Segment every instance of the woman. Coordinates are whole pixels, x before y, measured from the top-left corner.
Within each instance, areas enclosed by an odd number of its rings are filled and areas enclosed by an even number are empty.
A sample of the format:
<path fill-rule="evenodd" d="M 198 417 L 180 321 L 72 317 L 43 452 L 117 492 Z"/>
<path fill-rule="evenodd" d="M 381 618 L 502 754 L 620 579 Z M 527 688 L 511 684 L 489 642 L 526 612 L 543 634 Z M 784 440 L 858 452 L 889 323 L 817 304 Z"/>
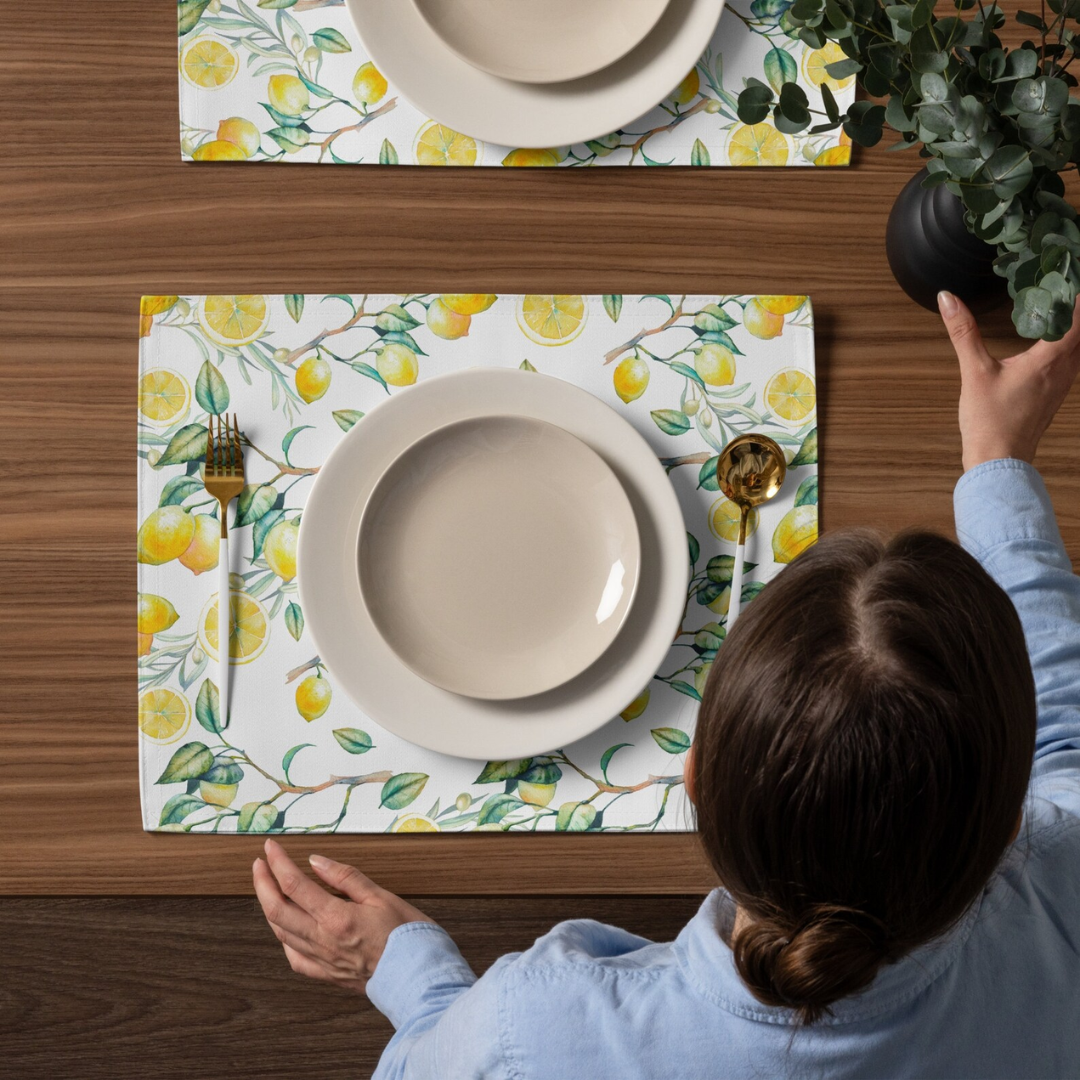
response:
<path fill-rule="evenodd" d="M 707 1078 L 711 1077 L 1080 1076 L 1080 581 L 1072 573 L 1043 483 L 1029 462 L 1080 368 L 1080 317 L 1068 335 L 998 364 L 988 356 L 969 311 L 944 293 L 938 302 L 960 362 L 964 476 L 954 493 L 959 546 L 929 534 L 908 534 L 886 543 L 862 533 L 829 535 L 777 578 L 744 615 L 719 654 L 704 695 L 687 782 L 705 850 L 723 882 L 674 943 L 658 944 L 588 920 L 560 924 L 525 953 L 503 957 L 478 981 L 444 930 L 351 867 L 312 855 L 314 872 L 351 899 L 336 899 L 305 878 L 273 841 L 254 868 L 256 893 L 295 971 L 366 992 L 397 1028 L 378 1068 L 377 1077 Z"/>

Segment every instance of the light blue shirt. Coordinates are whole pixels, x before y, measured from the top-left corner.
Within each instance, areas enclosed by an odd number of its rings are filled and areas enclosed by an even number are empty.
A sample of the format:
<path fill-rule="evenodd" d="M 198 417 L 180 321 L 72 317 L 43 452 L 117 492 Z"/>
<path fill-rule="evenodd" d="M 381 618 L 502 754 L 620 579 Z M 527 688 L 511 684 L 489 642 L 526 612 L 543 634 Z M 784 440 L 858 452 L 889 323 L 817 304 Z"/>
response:
<path fill-rule="evenodd" d="M 395 929 L 368 987 L 369 997 L 397 1028 L 376 1071 L 375 1079 L 466 1080 L 479 1076 L 512 1080 L 705 1080 L 709 1078 L 1080 1077 L 1080 579 L 1073 575 L 1042 480 L 1032 467 L 1011 459 L 982 464 L 962 477 L 954 493 L 958 539 L 1008 592 L 1021 616 L 1037 685 L 1039 724 L 1033 774 L 1023 829 L 983 892 L 953 931 L 882 970 L 868 989 L 834 1005 L 831 1015 L 810 1028 L 798 1029 L 789 1010 L 760 1004 L 741 983 L 725 940 L 733 923 L 734 904 L 722 888 L 713 892 L 674 942 L 660 944 L 590 920 L 562 922 L 523 953 L 502 957 L 479 981 L 443 929 L 416 922 Z"/>

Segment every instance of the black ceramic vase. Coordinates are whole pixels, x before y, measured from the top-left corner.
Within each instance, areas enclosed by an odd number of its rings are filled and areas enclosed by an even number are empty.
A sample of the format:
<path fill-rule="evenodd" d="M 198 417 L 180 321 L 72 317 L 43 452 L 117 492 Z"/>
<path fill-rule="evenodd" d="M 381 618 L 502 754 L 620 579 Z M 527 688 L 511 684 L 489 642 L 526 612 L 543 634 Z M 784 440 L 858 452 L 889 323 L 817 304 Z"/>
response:
<path fill-rule="evenodd" d="M 908 296 L 925 308 L 937 310 L 937 292 L 947 290 L 958 296 L 975 312 L 985 311 L 1007 300 L 1006 281 L 992 271 L 996 250 L 966 230 L 962 202 L 943 185 L 928 189 L 921 186 L 928 172 L 922 168 L 906 185 L 896 199 L 887 224 L 886 248 L 889 264 L 897 281 Z"/>

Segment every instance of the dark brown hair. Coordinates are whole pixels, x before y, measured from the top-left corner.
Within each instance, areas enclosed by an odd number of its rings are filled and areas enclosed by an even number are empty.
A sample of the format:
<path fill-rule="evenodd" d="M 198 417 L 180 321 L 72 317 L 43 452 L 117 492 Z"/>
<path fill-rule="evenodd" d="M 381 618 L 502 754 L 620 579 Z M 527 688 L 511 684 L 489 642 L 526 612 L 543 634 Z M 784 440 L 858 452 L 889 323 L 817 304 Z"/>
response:
<path fill-rule="evenodd" d="M 731 942 L 738 972 L 760 1002 L 796 1009 L 805 1024 L 820 1018 L 831 1003 L 867 987 L 881 967 L 954 926 L 983 888 L 1013 836 L 1029 780 L 1036 724 L 1034 685 L 1020 621 L 1008 597 L 973 558 L 954 543 L 931 533 L 908 533 L 887 542 L 863 531 L 829 535 L 780 574 L 748 608 L 717 655 L 704 692 L 693 760 L 698 829 L 708 858 L 743 913 Z"/>

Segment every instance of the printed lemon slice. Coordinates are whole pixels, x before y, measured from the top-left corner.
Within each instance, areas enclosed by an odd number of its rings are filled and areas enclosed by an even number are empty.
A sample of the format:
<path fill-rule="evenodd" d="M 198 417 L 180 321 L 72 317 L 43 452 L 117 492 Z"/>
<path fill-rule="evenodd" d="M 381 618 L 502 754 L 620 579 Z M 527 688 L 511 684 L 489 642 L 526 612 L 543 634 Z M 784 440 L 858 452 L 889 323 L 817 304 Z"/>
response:
<path fill-rule="evenodd" d="M 216 90 L 230 83 L 237 73 L 239 66 L 237 54 L 225 44 L 212 38 L 196 39 L 185 47 L 181 56 L 180 63 L 184 79 L 190 84 L 201 89 Z"/>
<path fill-rule="evenodd" d="M 436 166 L 475 166 L 479 155 L 479 144 L 473 139 L 435 121 L 429 121 L 418 133 L 414 147 L 415 158 L 418 164 Z"/>
<path fill-rule="evenodd" d="M 786 369 L 773 375 L 766 385 L 764 395 L 767 405 L 776 416 L 789 424 L 798 425 L 805 421 L 816 411 L 816 388 L 814 378 L 808 373 L 798 369 Z"/>
<path fill-rule="evenodd" d="M 256 599 L 244 592 L 232 591 L 230 600 L 232 612 L 229 655 L 231 664 L 244 664 L 252 662 L 265 650 L 269 637 L 269 622 L 266 610 Z M 198 639 L 205 651 L 216 661 L 218 657 L 219 631 L 218 626 L 218 602 L 216 594 L 205 606 L 199 618 Z"/>
<path fill-rule="evenodd" d="M 153 742 L 163 745 L 177 741 L 186 731 L 190 723 L 191 715 L 191 708 L 186 698 L 170 689 L 160 688 L 144 692 L 139 699 L 139 725 L 142 735 Z"/>
<path fill-rule="evenodd" d="M 198 308 L 198 319 L 205 333 L 214 343 L 229 347 L 242 346 L 255 340 L 263 333 L 269 320 L 269 306 L 264 295 L 212 295 L 204 298 Z"/>
<path fill-rule="evenodd" d="M 728 142 L 728 156 L 730 164 L 734 166 L 783 166 L 787 164 L 790 152 L 789 139 L 767 121 L 752 125 L 741 125 L 735 129 Z"/>
<path fill-rule="evenodd" d="M 425 815 L 413 814 L 400 819 L 395 824 L 391 831 L 395 833 L 412 833 L 439 832 L 442 828 L 433 820 Z"/>
<path fill-rule="evenodd" d="M 804 54 L 802 65 L 804 76 L 817 88 L 826 83 L 833 92 L 845 89 L 855 81 L 854 74 L 838 80 L 827 73 L 826 66 L 847 58 L 839 43 L 830 41 L 823 48 L 809 51 Z"/>
<path fill-rule="evenodd" d="M 536 344 L 546 346 L 558 346 L 568 344 L 577 338 L 584 328 L 588 312 L 582 295 L 525 295 L 519 302 L 517 315 L 520 328 L 527 337 Z"/>
<path fill-rule="evenodd" d="M 725 497 L 720 497 L 712 506 L 709 516 L 710 529 L 718 539 L 732 543 L 738 543 L 741 514 L 739 506 Z M 751 508 L 747 524 L 747 538 L 754 534 L 758 526 L 758 512 L 756 508 Z"/>
<path fill-rule="evenodd" d="M 186 415 L 190 406 L 191 394 L 189 385 L 182 375 L 164 368 L 147 371 L 139 380 L 139 412 L 147 419 L 156 424 L 167 425 L 174 423 Z"/>

